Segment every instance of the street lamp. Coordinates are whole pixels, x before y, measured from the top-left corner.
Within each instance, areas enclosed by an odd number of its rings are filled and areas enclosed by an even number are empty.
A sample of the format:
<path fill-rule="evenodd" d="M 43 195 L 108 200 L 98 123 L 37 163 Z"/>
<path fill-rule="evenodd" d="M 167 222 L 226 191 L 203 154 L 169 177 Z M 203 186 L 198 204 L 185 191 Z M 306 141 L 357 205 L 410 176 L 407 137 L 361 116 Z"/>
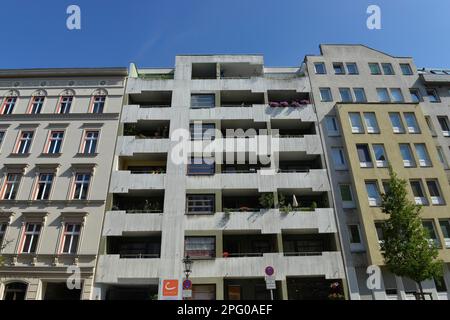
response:
<path fill-rule="evenodd" d="M 182 261 L 184 265 L 184 272 L 186 276 L 186 279 L 188 279 L 190 274 L 191 274 L 192 270 L 193 260 L 187 255 Z"/>

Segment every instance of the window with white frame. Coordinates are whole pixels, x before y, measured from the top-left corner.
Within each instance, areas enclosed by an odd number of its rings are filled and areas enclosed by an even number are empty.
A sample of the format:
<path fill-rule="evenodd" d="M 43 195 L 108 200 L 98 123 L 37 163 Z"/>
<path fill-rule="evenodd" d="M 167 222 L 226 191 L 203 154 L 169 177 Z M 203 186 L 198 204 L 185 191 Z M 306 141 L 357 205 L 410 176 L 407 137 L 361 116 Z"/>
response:
<path fill-rule="evenodd" d="M 367 102 L 367 100 L 364 88 L 353 88 L 353 90 L 355 97 L 355 102 L 361 103 L 363 102 Z"/>
<path fill-rule="evenodd" d="M 444 167 L 444 169 L 448 169 L 448 163 L 445 157 L 444 152 L 442 148 L 443 147 L 438 146 L 437 149 L 438 156 L 441 163 Z"/>
<path fill-rule="evenodd" d="M 355 75 L 359 74 L 358 68 L 356 63 L 352 62 L 348 62 L 350 63 L 346 63 L 347 69 L 348 74 L 351 75 Z"/>
<path fill-rule="evenodd" d="M 360 114 L 356 112 L 350 112 L 349 115 L 350 124 L 351 124 L 352 133 L 364 133 L 364 129 L 362 123 Z"/>
<path fill-rule="evenodd" d="M 17 97 L 13 96 L 10 96 L 5 98 L 2 106 L 0 112 L 0 114 L 4 115 L 8 115 L 13 113 L 14 108 L 17 101 Z"/>
<path fill-rule="evenodd" d="M 339 125 L 338 127 L 337 118 L 334 116 L 326 116 L 325 118 L 325 122 L 328 136 L 339 136 L 340 134 Z"/>
<path fill-rule="evenodd" d="M 352 96 L 350 89 L 351 88 L 339 88 L 340 95 L 341 97 L 341 101 L 344 102 L 351 102 L 353 101 Z"/>
<path fill-rule="evenodd" d="M 23 237 L 23 242 L 22 253 L 36 253 L 38 243 L 40 235 L 42 225 L 39 223 L 28 223 L 25 225 L 25 229 Z"/>
<path fill-rule="evenodd" d="M 16 153 L 19 154 L 28 154 L 30 151 L 31 146 L 34 134 L 34 132 L 32 131 L 22 131 L 19 136 L 19 137 L 16 149 Z"/>
<path fill-rule="evenodd" d="M 386 167 L 388 166 L 388 162 L 387 157 L 384 146 L 383 144 L 373 144 L 372 146 L 375 158 L 377 168 L 378 167 Z"/>
<path fill-rule="evenodd" d="M 91 114 L 92 113 L 100 114 L 104 112 L 104 108 L 106 99 L 106 96 L 104 95 L 95 95 L 92 100 Z"/>
<path fill-rule="evenodd" d="M 374 181 L 366 181 L 365 184 L 368 197 L 368 200 L 369 204 L 371 207 L 376 206 L 380 206 L 381 204 L 381 198 L 377 183 Z"/>
<path fill-rule="evenodd" d="M 333 68 L 336 75 L 341 75 L 345 74 L 345 71 L 344 64 L 340 62 L 336 62 L 334 63 L 333 64 Z"/>
<path fill-rule="evenodd" d="M 425 144 L 421 143 L 414 145 L 416 150 L 418 161 L 419 159 L 419 166 L 424 167 L 428 167 L 432 165 L 427 149 Z"/>
<path fill-rule="evenodd" d="M 390 102 L 391 100 L 387 88 L 378 88 L 376 89 L 379 102 L 386 103 Z"/>
<path fill-rule="evenodd" d="M 394 133 L 404 133 L 405 130 L 404 129 L 403 123 L 401 119 L 400 114 L 397 112 L 393 112 L 389 113 L 389 116 L 393 130 Z"/>
<path fill-rule="evenodd" d="M 439 241 L 433 220 L 424 220 L 423 219 L 422 224 L 427 233 L 429 239 L 430 245 L 434 245 L 438 247 L 440 246 L 440 241 Z"/>
<path fill-rule="evenodd" d="M 411 179 L 410 184 L 413 194 L 415 202 L 418 205 L 427 205 L 428 203 L 427 199 L 423 190 L 421 181 L 417 180 L 412 180 Z"/>
<path fill-rule="evenodd" d="M 16 198 L 22 176 L 22 174 L 20 173 L 8 173 L 6 176 L 3 188 L 2 197 L 3 200 L 15 200 Z"/>
<path fill-rule="evenodd" d="M 375 113 L 371 112 L 364 112 L 363 114 L 368 134 L 369 133 L 379 133 L 379 128 Z"/>
<path fill-rule="evenodd" d="M 354 201 L 352 192 L 351 187 L 349 184 L 340 184 L 339 187 L 342 204 L 343 208 L 353 208 L 355 207 L 355 203 Z"/>
<path fill-rule="evenodd" d="M 430 194 L 431 202 L 434 205 L 442 205 L 445 203 L 441 193 L 439 184 L 437 180 L 427 180 L 426 182 L 429 193 Z"/>
<path fill-rule="evenodd" d="M 414 113 L 412 112 L 407 112 L 405 113 L 404 114 L 405 120 L 407 127 L 409 133 L 420 133 L 420 130 L 418 125 L 417 120 Z"/>
<path fill-rule="evenodd" d="M 63 240 L 62 249 L 62 253 L 67 254 L 76 254 L 78 249 L 78 245 L 80 237 L 81 231 L 81 224 L 79 223 L 65 223 L 64 228 Z"/>
<path fill-rule="evenodd" d="M 450 248 L 450 219 L 440 219 L 439 222 L 442 233 L 443 234 L 446 248 Z"/>
<path fill-rule="evenodd" d="M 400 152 L 402 156 L 404 167 L 415 167 L 415 162 L 414 158 L 412 154 L 411 148 L 409 144 L 399 144 Z"/>
<path fill-rule="evenodd" d="M 352 225 L 348 225 L 348 229 L 350 242 L 350 250 L 353 252 L 360 252 L 364 251 L 364 247 L 362 241 L 359 225 L 357 224 L 350 224 Z"/>
<path fill-rule="evenodd" d="M 443 136 L 448 137 L 450 136 L 450 128 L 448 118 L 447 116 L 438 116 L 437 118 L 441 128 Z"/>
<path fill-rule="evenodd" d="M 398 103 L 404 102 L 404 98 L 402 92 L 400 88 L 391 88 L 390 90 L 392 98 L 392 101 Z"/>
<path fill-rule="evenodd" d="M 216 254 L 215 245 L 215 236 L 185 236 L 185 256 L 190 256 L 188 257 L 196 259 L 207 258 L 214 258 Z"/>
<path fill-rule="evenodd" d="M 333 101 L 331 90 L 330 88 L 321 88 L 319 89 L 320 93 L 321 101 L 324 102 L 329 102 Z"/>
<path fill-rule="evenodd" d="M 28 114 L 39 114 L 41 113 L 45 98 L 45 96 L 34 96 L 35 97 L 32 97 L 31 103 Z"/>
<path fill-rule="evenodd" d="M 91 180 L 91 173 L 83 172 L 81 173 L 76 173 L 75 175 L 74 184 L 73 199 L 80 200 L 86 200 L 87 198 L 88 193 Z"/>
<path fill-rule="evenodd" d="M 35 194 L 35 200 L 48 200 L 50 196 L 52 186 L 54 177 L 54 173 L 40 173 L 38 177 L 38 179 Z"/>
<path fill-rule="evenodd" d="M 372 75 L 381 75 L 381 71 L 380 67 L 378 63 L 369 63 L 369 68 Z"/>
<path fill-rule="evenodd" d="M 51 131 L 49 136 L 49 140 L 48 140 L 46 153 L 51 154 L 57 154 L 61 153 L 61 149 L 64 136 L 64 131 Z"/>
<path fill-rule="evenodd" d="M 331 153 L 335 170 L 343 170 L 347 169 L 347 166 L 343 148 L 339 147 L 332 147 L 331 149 Z"/>
<path fill-rule="evenodd" d="M 314 62 L 315 73 L 318 74 L 326 74 L 326 68 L 324 63 L 322 62 L 316 62 L 315 64 Z"/>
<path fill-rule="evenodd" d="M 364 168 L 368 168 L 373 167 L 373 164 L 371 158 L 369 149 L 367 144 L 357 144 L 356 147 L 359 160 L 360 164 L 360 167 Z"/>
<path fill-rule="evenodd" d="M 60 114 L 66 114 L 70 113 L 71 106 L 73 101 L 73 96 L 61 96 L 59 103 L 58 112 Z"/>
<path fill-rule="evenodd" d="M 90 131 L 85 131 L 83 141 L 82 149 L 82 153 L 87 154 L 94 154 L 96 153 L 99 135 L 99 131 L 95 130 L 88 130 Z"/>

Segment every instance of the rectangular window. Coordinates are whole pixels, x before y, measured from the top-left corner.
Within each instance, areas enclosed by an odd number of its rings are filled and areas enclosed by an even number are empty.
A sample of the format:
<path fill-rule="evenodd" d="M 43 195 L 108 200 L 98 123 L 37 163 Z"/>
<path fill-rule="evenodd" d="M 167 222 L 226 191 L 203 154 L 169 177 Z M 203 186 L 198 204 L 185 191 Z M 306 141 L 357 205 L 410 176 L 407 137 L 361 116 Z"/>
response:
<path fill-rule="evenodd" d="M 339 88 L 340 95 L 341 97 L 341 101 L 344 102 L 351 102 L 353 101 L 350 89 L 348 88 Z"/>
<path fill-rule="evenodd" d="M 430 102 L 432 103 L 436 103 L 440 102 L 440 98 L 436 90 L 437 89 L 426 89 L 426 93 Z"/>
<path fill-rule="evenodd" d="M 0 109 L 0 114 L 4 115 L 8 115 L 13 113 L 14 108 L 17 101 L 17 97 L 6 97 L 3 103 L 1 110 Z"/>
<path fill-rule="evenodd" d="M 104 108 L 106 99 L 106 96 L 102 95 L 97 95 L 93 97 L 91 112 L 96 114 L 100 114 L 104 112 Z"/>
<path fill-rule="evenodd" d="M 190 139 L 193 140 L 214 140 L 215 136 L 215 124 L 196 123 L 192 123 L 191 125 L 190 123 Z"/>
<path fill-rule="evenodd" d="M 363 113 L 364 118 L 366 127 L 368 133 L 379 133 L 379 129 L 378 124 L 375 113 L 371 112 L 367 112 Z"/>
<path fill-rule="evenodd" d="M 379 75 L 381 74 L 381 70 L 379 64 L 377 63 L 369 63 L 369 65 L 370 71 L 372 75 Z"/>
<path fill-rule="evenodd" d="M 448 121 L 448 118 L 445 116 L 440 116 L 438 117 L 437 118 L 439 123 L 442 131 L 443 136 L 448 137 L 450 136 L 450 129 Z"/>
<path fill-rule="evenodd" d="M 84 137 L 82 149 L 83 154 L 95 154 L 96 152 L 98 142 L 99 132 L 100 131 L 86 131 Z"/>
<path fill-rule="evenodd" d="M 31 114 L 39 114 L 41 113 L 45 98 L 44 96 L 36 96 L 32 98 L 31 105 L 30 105 L 28 113 Z"/>
<path fill-rule="evenodd" d="M 331 150 L 331 152 L 333 160 L 335 170 L 343 170 L 347 169 L 347 167 L 345 158 L 343 148 L 337 147 L 332 147 Z"/>
<path fill-rule="evenodd" d="M 420 133 L 419 127 L 414 113 L 410 112 L 406 112 L 408 113 L 404 113 L 404 115 L 407 127 L 409 133 Z"/>
<path fill-rule="evenodd" d="M 395 75 L 394 70 L 391 63 L 382 63 L 382 67 L 384 75 Z"/>
<path fill-rule="evenodd" d="M 359 227 L 358 225 L 348 225 L 349 229 L 350 243 L 353 244 L 360 244 L 362 243 L 360 234 Z"/>
<path fill-rule="evenodd" d="M 440 220 L 439 222 L 442 233 L 444 237 L 445 243 L 446 248 L 450 248 L 450 220 L 448 219 L 444 219 L 446 220 Z"/>
<path fill-rule="evenodd" d="M 0 131 L 0 146 L 1 148 L 5 135 L 5 131 Z"/>
<path fill-rule="evenodd" d="M 63 241 L 62 248 L 62 253 L 67 254 L 77 254 L 78 244 L 81 232 L 81 224 L 66 223 L 64 227 Z"/>
<path fill-rule="evenodd" d="M 438 156 L 440 161 L 444 168 L 444 169 L 448 169 L 448 164 L 444 154 L 444 152 L 442 148 L 443 147 L 438 146 L 437 149 Z"/>
<path fill-rule="evenodd" d="M 400 88 L 391 88 L 390 91 L 391 91 L 392 101 L 397 103 L 404 102 L 404 98 Z"/>
<path fill-rule="evenodd" d="M 432 136 L 436 136 L 436 132 L 430 116 L 425 116 L 425 120 Z"/>
<path fill-rule="evenodd" d="M 339 187 L 341 197 L 343 208 L 354 208 L 355 206 L 351 189 L 351 186 L 347 184 L 340 184 Z"/>
<path fill-rule="evenodd" d="M 365 184 L 368 197 L 368 201 L 370 206 L 372 207 L 381 205 L 381 198 L 379 190 L 376 182 L 372 181 L 367 182 L 367 180 Z"/>
<path fill-rule="evenodd" d="M 328 135 L 329 136 L 338 136 L 340 135 L 339 128 L 336 117 L 332 116 L 326 116 L 325 118 L 325 122 Z"/>
<path fill-rule="evenodd" d="M 329 102 L 333 101 L 331 92 L 330 88 L 320 88 L 320 93 L 321 101 L 324 102 Z"/>
<path fill-rule="evenodd" d="M 337 63 L 333 63 L 333 68 L 336 75 L 340 75 L 345 74 L 345 69 L 343 63 L 339 63 L 341 62 Z"/>
<path fill-rule="evenodd" d="M 214 284 L 193 284 L 192 287 L 192 300 L 216 300 L 216 285 Z"/>
<path fill-rule="evenodd" d="M 404 167 L 415 167 L 415 162 L 412 153 L 411 148 L 409 144 L 399 144 L 400 150 L 400 152 L 402 156 Z"/>
<path fill-rule="evenodd" d="M 387 167 L 388 165 L 387 157 L 386 154 L 385 149 L 383 144 L 373 144 L 372 146 L 373 148 L 376 164 L 377 167 Z"/>
<path fill-rule="evenodd" d="M 359 74 L 358 70 L 357 65 L 356 63 L 346 63 L 347 69 L 348 74 L 351 75 L 355 75 Z"/>
<path fill-rule="evenodd" d="M 192 94 L 191 97 L 191 108 L 214 108 L 215 106 L 215 95 L 213 94 Z"/>
<path fill-rule="evenodd" d="M 370 154 L 369 149 L 367 144 L 356 144 L 357 152 L 360 164 L 360 167 L 364 168 L 368 168 L 373 166 L 373 165 Z"/>
<path fill-rule="evenodd" d="M 432 220 L 424 220 L 423 219 L 422 224 L 424 228 L 427 232 L 429 239 L 430 244 L 433 245 L 440 246 L 440 243 L 438 238 L 437 235 L 434 223 Z"/>
<path fill-rule="evenodd" d="M 199 194 L 195 195 L 191 194 L 186 196 L 187 200 L 187 214 L 215 214 L 215 194 Z"/>
<path fill-rule="evenodd" d="M 187 167 L 187 174 L 190 175 L 213 175 L 215 172 L 215 163 L 213 158 L 190 158 L 190 160 Z"/>
<path fill-rule="evenodd" d="M 416 204 L 419 205 L 427 205 L 428 203 L 427 199 L 423 190 L 421 182 L 417 180 L 411 180 L 410 183 L 414 198 Z"/>
<path fill-rule="evenodd" d="M 355 88 L 353 89 L 355 97 L 355 102 L 360 102 L 358 103 L 366 102 L 368 102 L 367 101 L 364 88 Z"/>
<path fill-rule="evenodd" d="M 352 130 L 352 133 L 364 133 L 364 131 L 362 123 L 360 114 L 356 112 L 350 112 L 349 114 L 349 118 Z"/>
<path fill-rule="evenodd" d="M 413 74 L 412 69 L 410 65 L 411 64 L 405 63 L 401 63 L 400 65 L 403 75 L 411 75 Z"/>
<path fill-rule="evenodd" d="M 62 142 L 63 142 L 64 132 L 62 131 L 51 131 L 49 136 L 49 140 L 48 140 L 46 153 L 53 154 L 57 154 L 61 152 Z"/>
<path fill-rule="evenodd" d="M 73 98 L 73 96 L 62 96 L 60 99 L 59 105 L 58 108 L 57 113 L 62 114 L 66 114 L 70 113 L 70 109 L 72 104 Z"/>
<path fill-rule="evenodd" d="M 211 236 L 199 237 L 201 236 L 186 236 L 185 239 L 185 256 L 189 256 L 191 258 L 195 258 L 199 259 L 204 258 L 215 258 L 216 255 L 215 250 L 215 237 Z"/>
<path fill-rule="evenodd" d="M 20 133 L 19 140 L 17 144 L 16 153 L 21 154 L 28 154 L 30 151 L 32 141 L 34 133 L 33 131 L 24 131 Z"/>
<path fill-rule="evenodd" d="M 376 222 L 375 225 L 377 235 L 379 244 L 381 247 L 384 242 L 384 228 L 383 230 L 384 223 L 382 222 Z"/>
<path fill-rule="evenodd" d="M 417 103 L 421 102 L 422 100 L 421 94 L 419 89 L 411 88 L 410 90 L 411 100 L 412 102 Z"/>
<path fill-rule="evenodd" d="M 35 196 L 35 200 L 47 200 L 49 199 L 53 181 L 54 175 L 53 173 L 40 173 L 38 179 L 37 186 Z"/>
<path fill-rule="evenodd" d="M 314 62 L 315 72 L 317 74 L 326 74 L 326 68 L 324 63 L 322 62 L 316 62 L 315 64 Z"/>
<path fill-rule="evenodd" d="M 391 101 L 390 98 L 387 88 L 377 88 L 377 94 L 379 102 L 385 103 L 389 103 Z"/>
<path fill-rule="evenodd" d="M 404 127 L 399 113 L 397 112 L 392 112 L 388 114 L 390 115 L 389 116 L 393 130 L 394 133 L 404 133 Z"/>
<path fill-rule="evenodd" d="M 88 193 L 91 179 L 91 174 L 89 173 L 76 173 L 75 175 L 74 186 L 74 190 L 73 199 L 80 200 L 86 200 L 87 198 Z"/>
<path fill-rule="evenodd" d="M 442 205 L 444 204 L 444 200 L 441 194 L 441 193 L 438 181 L 436 180 L 427 180 L 426 182 L 427 186 L 431 199 L 431 203 L 434 205 Z"/>
<path fill-rule="evenodd" d="M 4 238 L 6 232 L 7 224 L 3 223 L 1 224 L 0 225 L 0 253 L 2 249 L 2 246 Z"/>
<path fill-rule="evenodd" d="M 18 173 L 8 173 L 4 182 L 2 198 L 4 200 L 15 200 L 16 198 L 22 176 L 22 174 Z"/>
<path fill-rule="evenodd" d="M 420 144 L 416 144 L 414 145 L 416 150 L 417 156 L 417 157 L 419 160 L 419 166 L 424 167 L 428 167 L 432 165 L 431 161 L 428 154 L 425 144 L 421 143 Z"/>
<path fill-rule="evenodd" d="M 35 223 L 27 223 L 25 227 L 25 229 L 23 243 L 22 253 L 36 253 L 37 246 L 39 239 L 41 228 L 41 224 Z"/>

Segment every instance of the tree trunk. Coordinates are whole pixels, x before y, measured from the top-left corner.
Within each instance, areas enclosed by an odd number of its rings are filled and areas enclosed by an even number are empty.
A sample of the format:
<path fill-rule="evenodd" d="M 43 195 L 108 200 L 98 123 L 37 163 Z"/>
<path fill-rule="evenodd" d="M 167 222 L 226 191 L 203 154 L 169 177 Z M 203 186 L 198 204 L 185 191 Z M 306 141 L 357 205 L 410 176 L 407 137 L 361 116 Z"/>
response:
<path fill-rule="evenodd" d="M 419 282 L 421 281 L 417 282 L 418 286 L 419 286 L 420 298 L 421 300 L 425 300 L 423 289 L 421 282 Z"/>

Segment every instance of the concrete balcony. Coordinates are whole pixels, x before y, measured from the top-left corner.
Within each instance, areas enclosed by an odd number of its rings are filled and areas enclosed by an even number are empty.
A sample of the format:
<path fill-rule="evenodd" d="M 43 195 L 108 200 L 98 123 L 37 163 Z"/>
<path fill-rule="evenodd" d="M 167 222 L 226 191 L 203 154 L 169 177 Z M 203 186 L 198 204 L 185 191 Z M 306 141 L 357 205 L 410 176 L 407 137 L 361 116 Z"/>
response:
<path fill-rule="evenodd" d="M 110 188 L 109 193 L 128 193 L 129 190 L 161 190 L 165 189 L 166 174 L 133 174 L 129 171 L 113 171 L 111 177 Z"/>
<path fill-rule="evenodd" d="M 122 112 L 121 121 L 123 123 L 135 123 L 139 120 L 170 120 L 172 115 L 172 111 L 173 111 L 171 107 L 142 107 L 139 105 L 125 105 Z"/>
<path fill-rule="evenodd" d="M 170 139 L 139 139 L 133 136 L 119 136 L 118 139 L 116 149 L 116 155 L 121 156 L 131 156 L 135 154 L 152 153 L 167 153 L 169 149 Z"/>
<path fill-rule="evenodd" d="M 162 214 L 156 213 L 138 213 L 128 214 L 124 211 L 107 211 L 105 217 L 103 231 L 103 236 L 121 236 L 125 232 L 156 232 L 162 230 Z"/>
<path fill-rule="evenodd" d="M 284 280 L 286 276 L 324 276 L 328 279 L 345 278 L 344 269 L 340 252 L 324 252 L 320 255 L 310 256 L 284 256 L 283 253 L 267 253 L 260 257 L 252 257 L 218 258 L 210 260 L 194 260 L 192 276 L 196 278 L 209 277 L 247 277 L 264 276 L 264 270 L 268 265 L 273 266 L 276 271 L 276 280 Z"/>
<path fill-rule="evenodd" d="M 201 190 L 244 189 L 258 189 L 259 192 L 273 192 L 279 189 L 306 189 L 314 191 L 329 191 L 330 187 L 326 171 L 325 169 L 314 169 L 307 172 L 295 172 L 267 174 L 261 174 L 261 170 L 256 173 L 236 173 L 216 174 L 212 176 L 187 176 L 187 180 L 186 189 Z"/>
<path fill-rule="evenodd" d="M 308 154 L 323 154 L 323 151 L 319 135 L 306 135 L 302 137 L 279 137 L 279 152 L 305 152 Z"/>
<path fill-rule="evenodd" d="M 318 208 L 313 211 L 306 211 L 285 213 L 281 213 L 277 210 L 273 209 L 269 210 L 263 210 L 256 212 L 229 212 L 231 213 L 218 212 L 213 215 L 185 215 L 185 229 L 194 231 L 213 230 L 252 230 L 259 231 L 263 234 L 279 234 L 284 230 L 288 230 L 300 232 L 305 231 L 312 233 L 333 233 L 337 232 L 336 222 L 334 216 L 334 209 L 330 208 Z"/>

